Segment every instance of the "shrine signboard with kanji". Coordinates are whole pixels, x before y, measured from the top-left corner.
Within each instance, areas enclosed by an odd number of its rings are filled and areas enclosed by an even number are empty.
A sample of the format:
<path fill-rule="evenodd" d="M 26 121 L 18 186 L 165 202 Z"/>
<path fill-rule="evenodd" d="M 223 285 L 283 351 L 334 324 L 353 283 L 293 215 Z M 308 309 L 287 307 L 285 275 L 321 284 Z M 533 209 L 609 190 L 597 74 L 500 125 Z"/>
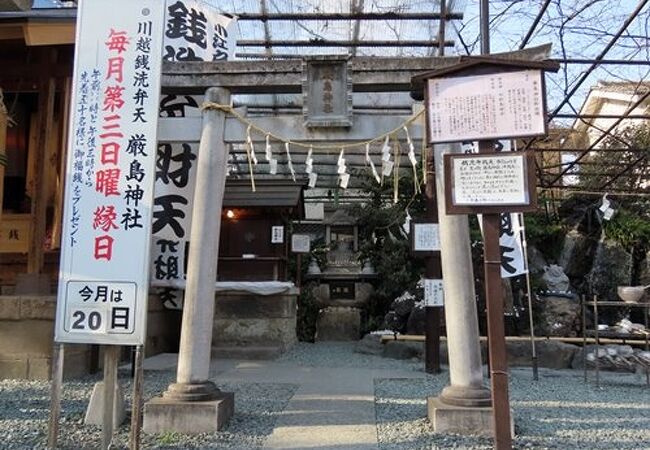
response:
<path fill-rule="evenodd" d="M 444 175 L 447 188 L 445 193 L 446 209 L 447 214 L 465 214 L 519 212 L 533 211 L 537 208 L 534 166 L 534 155 L 530 152 L 510 152 L 506 153 L 480 154 L 444 154 Z"/>
<path fill-rule="evenodd" d="M 164 3 L 157 0 L 82 0 L 78 8 L 75 63 L 66 178 L 65 204 L 55 340 L 64 343 L 86 343 L 116 345 L 141 345 L 145 341 L 154 181 L 164 15 Z"/>
<path fill-rule="evenodd" d="M 303 114 L 306 127 L 351 127 L 353 123 L 352 102 L 352 89 L 351 70 L 348 59 L 338 56 L 313 56 L 303 61 Z"/>
<path fill-rule="evenodd" d="M 431 78 L 427 80 L 427 116 L 430 143 L 441 143 L 491 139 L 500 139 L 536 136 L 546 134 L 544 82 L 542 70 L 522 70 L 511 72 L 504 72 L 456 77 Z"/>

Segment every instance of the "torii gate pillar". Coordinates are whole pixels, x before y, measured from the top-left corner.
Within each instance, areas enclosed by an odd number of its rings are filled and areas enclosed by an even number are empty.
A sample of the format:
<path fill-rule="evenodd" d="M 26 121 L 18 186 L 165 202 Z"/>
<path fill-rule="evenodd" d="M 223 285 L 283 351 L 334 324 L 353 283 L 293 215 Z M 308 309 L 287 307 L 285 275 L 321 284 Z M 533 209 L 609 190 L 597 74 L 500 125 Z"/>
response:
<path fill-rule="evenodd" d="M 224 139 L 226 113 L 220 110 L 204 109 L 203 120 L 197 165 L 197 176 L 193 207 L 188 264 L 188 273 L 185 293 L 176 383 L 171 384 L 162 397 L 155 398 L 145 405 L 144 416 L 144 430 L 150 433 L 169 431 L 185 433 L 201 433 L 217 431 L 227 424 L 234 412 L 234 394 L 220 391 L 209 379 L 216 281 L 222 204 L 225 188 L 228 151 Z M 211 88 L 206 91 L 205 101 L 225 105 L 230 103 L 230 92 L 222 88 Z"/>

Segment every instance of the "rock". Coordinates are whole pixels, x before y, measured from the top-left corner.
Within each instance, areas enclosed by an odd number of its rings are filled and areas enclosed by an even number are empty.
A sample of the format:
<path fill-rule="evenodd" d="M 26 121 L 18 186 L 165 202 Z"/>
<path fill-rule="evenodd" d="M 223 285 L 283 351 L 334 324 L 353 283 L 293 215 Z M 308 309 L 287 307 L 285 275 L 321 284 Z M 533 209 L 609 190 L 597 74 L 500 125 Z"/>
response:
<path fill-rule="evenodd" d="M 416 358 L 422 359 L 424 352 L 424 342 L 416 342 L 393 340 L 394 341 L 389 341 L 384 344 L 383 356 L 389 358 L 402 360 Z"/>
<path fill-rule="evenodd" d="M 424 304 L 423 302 L 417 302 L 411 311 L 407 321 L 406 328 L 407 334 L 421 335 L 425 334 L 425 328 L 426 316 Z"/>
<path fill-rule="evenodd" d="M 544 269 L 548 264 L 542 253 L 534 246 L 530 246 L 528 250 L 528 261 L 530 274 L 534 276 L 543 275 Z"/>
<path fill-rule="evenodd" d="M 381 341 L 381 335 L 367 334 L 355 345 L 355 353 L 374 355 L 381 356 L 384 350 L 384 346 Z"/>
<path fill-rule="evenodd" d="M 569 337 L 576 336 L 581 328 L 581 306 L 577 296 L 543 295 L 537 295 L 535 298 L 535 304 L 534 308 L 538 311 L 536 320 L 537 334 L 540 335 Z"/>
<path fill-rule="evenodd" d="M 571 368 L 575 355 L 581 351 L 579 346 L 556 341 L 547 340 L 549 341 L 536 341 L 536 349 L 538 366 L 547 368 L 558 369 L 566 369 Z M 509 341 L 507 344 L 508 366 L 532 366 L 532 349 L 530 341 Z"/>
<path fill-rule="evenodd" d="M 358 308 L 338 307 L 329 307 L 319 311 L 316 326 L 316 334 L 315 339 L 318 341 L 355 341 L 360 338 L 361 318 L 361 312 Z"/>
<path fill-rule="evenodd" d="M 568 278 L 561 266 L 552 264 L 545 269 L 542 278 L 546 285 L 548 290 L 558 292 L 565 292 L 569 290 L 570 283 Z"/>
<path fill-rule="evenodd" d="M 632 256 L 617 242 L 610 240 L 605 240 L 599 243 L 595 256 L 593 266 L 587 277 L 592 292 L 598 295 L 601 300 L 613 300 L 617 299 L 617 287 L 620 285 L 625 286 L 629 286 L 631 281 L 632 261 Z"/>
<path fill-rule="evenodd" d="M 564 270 L 568 277 L 575 279 L 581 279 L 587 275 L 591 269 L 597 245 L 597 241 L 580 232 L 578 229 L 572 229 L 566 234 L 558 263 Z"/>
<path fill-rule="evenodd" d="M 391 303 L 390 310 L 394 311 L 398 315 L 402 317 L 408 317 L 416 302 L 415 296 L 408 292 L 404 292 L 401 296 L 398 297 Z"/>

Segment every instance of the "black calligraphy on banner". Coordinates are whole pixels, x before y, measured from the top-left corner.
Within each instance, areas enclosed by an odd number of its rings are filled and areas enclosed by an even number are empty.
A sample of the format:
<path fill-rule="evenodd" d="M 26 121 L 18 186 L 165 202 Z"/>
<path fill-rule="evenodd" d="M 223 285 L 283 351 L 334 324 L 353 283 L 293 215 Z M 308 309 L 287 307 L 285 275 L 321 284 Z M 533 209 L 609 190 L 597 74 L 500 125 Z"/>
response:
<path fill-rule="evenodd" d="M 165 38 L 163 61 L 176 62 L 217 61 L 227 60 L 229 55 L 228 48 L 228 26 L 232 19 L 222 15 L 208 5 L 196 0 L 168 0 L 166 11 Z"/>
<path fill-rule="evenodd" d="M 188 201 L 184 196 L 170 194 L 156 198 L 154 202 L 154 207 L 152 231 L 155 234 L 165 229 L 166 227 L 170 227 L 176 237 L 181 238 L 185 237 L 185 231 L 178 219 L 186 218 L 185 212 L 180 208 L 174 206 L 179 205 L 188 205 Z"/>
<path fill-rule="evenodd" d="M 175 95 L 167 95 L 161 99 L 160 106 L 160 117 L 166 117 L 173 118 L 178 117 L 183 118 L 187 116 L 187 109 L 193 108 L 198 110 L 199 106 L 196 100 L 190 95 L 179 96 Z"/>
<path fill-rule="evenodd" d="M 172 144 L 162 144 L 159 146 L 156 166 L 157 170 L 156 175 L 156 180 L 160 180 L 166 184 L 172 183 L 179 188 L 183 188 L 187 186 L 189 179 L 189 174 L 192 167 L 192 162 L 196 160 L 196 156 L 193 152 L 189 144 L 182 144 L 182 149 L 178 154 L 173 154 Z"/>

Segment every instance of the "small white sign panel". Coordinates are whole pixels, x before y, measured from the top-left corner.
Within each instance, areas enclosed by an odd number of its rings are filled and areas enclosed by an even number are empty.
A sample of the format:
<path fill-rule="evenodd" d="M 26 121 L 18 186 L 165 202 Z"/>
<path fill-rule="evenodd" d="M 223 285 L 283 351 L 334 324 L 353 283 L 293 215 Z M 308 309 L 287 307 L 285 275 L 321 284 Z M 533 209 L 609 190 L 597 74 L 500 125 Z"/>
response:
<path fill-rule="evenodd" d="M 523 71 L 448 78 L 436 78 L 428 80 L 428 102 L 429 142 L 436 143 L 544 135 L 545 127 L 543 73 L 540 69 Z"/>
<path fill-rule="evenodd" d="M 75 63 L 66 180 L 65 206 L 55 336 L 56 342 L 120 345 L 141 345 L 145 342 L 151 228 L 155 171 L 158 108 L 160 89 L 164 3 L 157 0 L 81 0 L 78 10 Z"/>
<path fill-rule="evenodd" d="M 310 235 L 294 234 L 292 237 L 292 252 L 297 253 L 310 253 Z"/>
<path fill-rule="evenodd" d="M 444 306 L 444 295 L 443 280 L 435 279 L 424 279 L 424 285 L 425 289 L 424 292 L 425 302 L 425 306 L 430 307 L 440 307 Z"/>
<path fill-rule="evenodd" d="M 527 183 L 526 156 L 522 154 L 501 154 L 497 155 L 487 155 L 483 157 L 461 158 L 453 159 L 453 175 L 452 204 L 460 206 L 495 205 L 526 205 L 530 202 Z"/>
<path fill-rule="evenodd" d="M 413 250 L 416 251 L 439 251 L 441 248 L 439 230 L 439 225 L 432 223 L 414 223 Z"/>
<path fill-rule="evenodd" d="M 271 235 L 271 243 L 276 244 L 280 244 L 284 243 L 284 226 L 272 226 Z"/>

